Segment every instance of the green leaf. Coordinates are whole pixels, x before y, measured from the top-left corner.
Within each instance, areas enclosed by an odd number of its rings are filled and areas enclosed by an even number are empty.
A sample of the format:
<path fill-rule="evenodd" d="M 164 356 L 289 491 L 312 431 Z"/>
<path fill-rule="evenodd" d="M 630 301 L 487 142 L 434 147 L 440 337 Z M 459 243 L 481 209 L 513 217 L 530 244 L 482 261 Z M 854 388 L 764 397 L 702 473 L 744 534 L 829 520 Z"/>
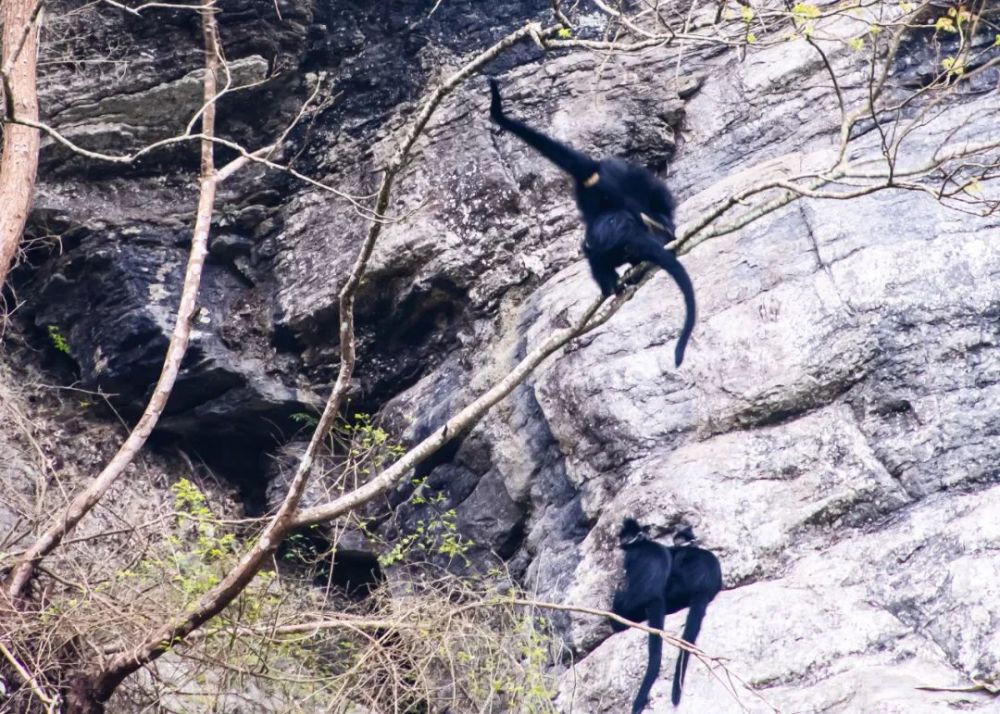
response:
<path fill-rule="evenodd" d="M 814 19 L 820 16 L 821 12 L 818 6 L 812 3 L 797 3 L 792 9 L 793 15 L 800 19 Z"/>
<path fill-rule="evenodd" d="M 943 68 L 948 71 L 950 75 L 959 75 L 963 74 L 965 70 L 964 65 L 962 62 L 953 57 L 949 56 L 944 58 L 941 63 Z"/>
<path fill-rule="evenodd" d="M 952 18 L 943 16 L 938 18 L 934 25 L 935 29 L 939 31 L 957 32 L 957 29 Z"/>

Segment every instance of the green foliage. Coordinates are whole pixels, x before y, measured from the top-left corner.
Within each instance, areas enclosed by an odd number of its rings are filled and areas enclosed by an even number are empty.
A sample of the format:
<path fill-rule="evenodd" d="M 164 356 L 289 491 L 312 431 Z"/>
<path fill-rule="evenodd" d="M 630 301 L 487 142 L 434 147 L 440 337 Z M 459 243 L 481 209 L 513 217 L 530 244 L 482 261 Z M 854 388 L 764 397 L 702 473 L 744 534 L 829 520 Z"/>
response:
<path fill-rule="evenodd" d="M 510 601 L 520 593 L 504 571 L 484 576 L 449 576 L 410 580 L 404 592 L 397 586 L 391 596 L 386 589 L 379 590 L 370 601 L 367 617 L 388 616 L 390 634 L 382 641 L 344 629 L 336 638 L 332 632 L 325 646 L 332 654 L 334 671 L 357 672 L 345 686 L 365 689 L 360 699 L 373 711 L 419 712 L 424 711 L 554 713 L 555 681 L 549 666 L 555 659 L 549 623 L 535 612 Z M 397 682 L 404 691 L 401 697 L 392 686 L 373 689 L 366 681 Z"/>
<path fill-rule="evenodd" d="M 388 551 L 380 555 L 378 559 L 381 566 L 385 567 L 406 561 L 415 562 L 424 561 L 436 555 L 445 556 L 451 560 L 459 556 L 468 565 L 468 559 L 464 556 L 475 543 L 462 537 L 458 531 L 457 520 L 457 512 L 453 509 L 448 509 L 428 519 L 419 519 L 413 532 L 399 538 Z M 429 502 L 440 503 L 446 500 L 443 494 L 438 494 Z"/>
<path fill-rule="evenodd" d="M 800 2 L 793 6 L 792 11 L 793 15 L 798 19 L 805 20 L 814 19 L 820 17 L 821 12 L 818 6 L 812 3 L 802 3 Z"/>
<path fill-rule="evenodd" d="M 497 598 L 494 606 L 505 615 L 505 623 L 498 631 L 507 654 L 518 666 L 505 662 L 494 653 L 485 656 L 472 645 L 479 644 L 474 641 L 465 643 L 453 654 L 462 675 L 463 685 L 475 704 L 500 700 L 510 707 L 510 711 L 538 713 L 555 711 L 551 701 L 556 695 L 555 683 L 547 673 L 548 666 L 552 660 L 551 649 L 552 641 L 547 620 L 529 613 L 510 611 L 504 612 L 503 600 Z"/>
<path fill-rule="evenodd" d="M 572 29 L 565 27 L 559 29 L 557 34 L 559 38 L 564 39 L 568 39 L 572 37 Z"/>
<path fill-rule="evenodd" d="M 354 437 L 357 442 L 356 449 L 367 451 L 375 449 L 385 449 L 386 453 L 378 455 L 379 459 L 374 465 L 381 466 L 386 458 L 397 458 L 406 452 L 404 447 L 389 441 L 389 434 L 381 428 L 373 425 L 371 416 L 363 413 L 354 413 L 354 424 L 345 425 L 344 430 L 348 433 L 353 433 Z"/>
<path fill-rule="evenodd" d="M 963 7 L 956 8 L 951 6 L 945 15 L 941 16 L 935 21 L 934 26 L 935 30 L 953 33 L 961 32 L 963 24 L 969 21 L 973 17 L 972 13 Z"/>
<path fill-rule="evenodd" d="M 171 551 L 168 562 L 159 564 L 171 566 L 165 571 L 187 600 L 193 599 L 218 583 L 237 553 L 236 536 L 230 532 L 224 532 L 214 517 L 201 490 L 188 479 L 182 478 L 170 487 L 173 495 L 177 528 L 164 540 Z"/>
<path fill-rule="evenodd" d="M 70 346 L 67 340 L 62 334 L 58 326 L 50 323 L 47 328 L 49 340 L 54 349 L 62 353 L 69 355 L 70 353 Z"/>
<path fill-rule="evenodd" d="M 297 412 L 290 415 L 291 420 L 304 426 L 314 427 L 319 424 L 319 419 L 315 416 L 306 412 Z"/>
<path fill-rule="evenodd" d="M 141 594 L 136 608 L 150 619 L 172 617 L 192 605 L 237 564 L 241 548 L 235 532 L 214 513 L 204 492 L 191 480 L 182 477 L 170 487 L 174 512 L 172 526 L 159 541 L 150 544 L 143 557 L 131 567 L 118 572 L 114 587 L 119 592 Z M 244 685 L 222 683 L 229 668 L 248 673 L 274 670 L 294 672 L 306 667 L 315 676 L 323 675 L 325 669 L 313 634 L 299 634 L 293 637 L 279 637 L 272 634 L 274 622 L 296 611 L 274 571 L 262 570 L 227 608 L 205 628 L 197 641 L 196 661 L 227 663 L 221 674 L 200 664 L 187 665 L 199 673 L 192 678 L 204 687 L 192 687 L 192 693 L 174 692 L 186 705 L 186 711 L 208 711 L 215 695 L 206 692 L 240 691 Z M 313 685 L 291 678 L 269 687 L 280 687 L 288 697 L 305 698 L 314 696 Z M 186 656 L 193 645 L 163 642 L 162 647 L 178 656 Z M 103 608 L 107 606 L 101 601 L 96 604 Z"/>
<path fill-rule="evenodd" d="M 941 63 L 943 68 L 948 72 L 949 76 L 959 76 L 963 74 L 965 70 L 964 64 L 959 60 L 951 56 L 943 58 Z"/>
<path fill-rule="evenodd" d="M 942 16 L 937 19 L 934 26 L 936 31 L 958 32 L 958 30 L 953 19 L 946 16 Z"/>
<path fill-rule="evenodd" d="M 338 429 L 338 435 L 345 442 L 348 458 L 343 470 L 367 477 L 395 461 L 407 451 L 403 446 L 391 440 L 388 432 L 373 423 L 371 415 L 363 413 L 354 413 L 354 422 L 345 424 Z"/>

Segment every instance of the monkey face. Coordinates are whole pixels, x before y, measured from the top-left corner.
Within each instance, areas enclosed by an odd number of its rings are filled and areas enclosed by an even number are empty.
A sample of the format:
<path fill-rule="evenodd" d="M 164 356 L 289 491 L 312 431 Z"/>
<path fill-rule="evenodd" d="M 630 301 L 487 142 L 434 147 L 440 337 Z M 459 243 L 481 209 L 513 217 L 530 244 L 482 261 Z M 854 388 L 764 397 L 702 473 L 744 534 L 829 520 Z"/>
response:
<path fill-rule="evenodd" d="M 619 545 L 623 548 L 647 537 L 648 526 L 642 526 L 634 519 L 625 517 L 618 535 Z"/>

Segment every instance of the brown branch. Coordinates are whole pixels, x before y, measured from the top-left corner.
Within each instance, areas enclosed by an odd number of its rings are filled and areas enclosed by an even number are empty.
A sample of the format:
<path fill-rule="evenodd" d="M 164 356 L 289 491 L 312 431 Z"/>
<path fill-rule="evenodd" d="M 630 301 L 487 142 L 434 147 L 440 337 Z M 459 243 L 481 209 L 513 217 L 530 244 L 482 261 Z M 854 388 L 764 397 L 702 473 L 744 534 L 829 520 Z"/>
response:
<path fill-rule="evenodd" d="M 135 16 L 140 16 L 143 11 L 149 9 L 187 10 L 201 12 L 205 12 L 214 7 L 215 3 L 188 4 L 182 3 L 150 2 L 144 3 L 137 6 L 129 6 L 116 0 L 100 0 L 105 4 L 124 11 Z"/>
<path fill-rule="evenodd" d="M 589 328 L 589 322 L 603 302 L 599 301 L 591 305 L 581 318 L 571 327 L 558 330 L 521 360 L 505 377 L 485 393 L 463 409 L 379 475 L 359 488 L 338 498 L 331 502 L 303 510 L 295 517 L 295 526 L 300 527 L 323 522 L 346 514 L 393 487 L 405 477 L 415 465 L 439 449 L 457 434 L 462 433 L 478 422 L 491 408 L 505 397 L 549 356 Z M 619 303 L 617 298 L 612 305 Z"/>
<path fill-rule="evenodd" d="M 38 120 L 37 64 L 39 26 L 42 4 L 41 0 L 3 0 L 0 4 L 0 20 L 3 24 L 0 75 L 5 104 L 5 122 L 0 173 L 0 285 L 2 287 L 17 252 L 33 200 L 40 145 L 40 135 L 36 129 L 10 123 L 16 117 L 34 121 Z"/>
<path fill-rule="evenodd" d="M 219 583 L 206 592 L 195 606 L 150 633 L 131 650 L 117 655 L 98 673 L 89 679 L 86 687 L 96 701 L 105 702 L 126 677 L 159 657 L 221 611 L 241 593 L 284 538 L 299 524 L 295 514 L 320 448 L 339 411 L 350 386 L 355 361 L 354 304 L 356 293 L 383 225 L 382 221 L 373 221 L 349 275 L 339 294 L 341 361 L 337 380 L 309 443 L 299 462 L 285 498 L 261 535 Z M 421 109 L 394 156 L 387 162 L 373 211 L 374 215 L 383 215 L 388 205 L 394 178 L 403 168 L 415 143 L 441 101 L 465 79 L 514 45 L 527 38 L 554 31 L 541 29 L 537 24 L 530 24 L 509 35 L 467 63 L 435 90 Z M 213 15 L 205 13 L 202 23 L 214 25 Z"/>
<path fill-rule="evenodd" d="M 560 24 L 567 29 L 572 30 L 574 26 L 561 8 L 560 0 L 550 0 L 550 3 L 553 15 Z"/>
<path fill-rule="evenodd" d="M 127 154 L 108 154 L 87 149 L 77 144 L 54 128 L 43 122 L 20 119 L 13 119 L 10 123 L 17 124 L 36 129 L 78 155 L 97 161 L 120 164 L 131 164 L 146 155 L 159 149 L 191 141 L 210 141 L 240 153 L 244 157 L 269 168 L 286 173 L 319 189 L 337 196 L 349 202 L 362 217 L 388 222 L 393 220 L 371 214 L 371 209 L 361 204 L 358 198 L 308 176 L 290 167 L 275 162 L 256 152 L 250 152 L 238 143 L 216 136 L 209 136 L 203 132 L 182 134 L 155 141 Z"/>
<path fill-rule="evenodd" d="M 179 372 L 189 343 L 192 321 L 195 315 L 202 271 L 207 253 L 207 246 L 218 179 L 214 164 L 214 143 L 204 139 L 201 149 L 201 172 L 199 200 L 189 256 L 177 316 L 162 368 L 152 395 L 135 427 L 99 475 L 82 491 L 18 560 L 9 578 L 8 596 L 14 604 L 22 600 L 39 562 L 56 548 L 66 535 L 103 497 L 145 444 L 162 414 Z M 210 36 L 206 33 L 206 70 L 204 82 L 205 109 L 203 116 L 203 132 L 210 136 L 214 131 L 215 114 L 216 74 L 219 63 L 219 53 L 213 31 Z M 241 157 L 235 161 L 243 163 L 248 159 Z M 230 166 L 223 170 L 228 175 Z M 211 12 L 204 16 L 212 19 Z"/>
<path fill-rule="evenodd" d="M 0 642 L 0 652 L 23 681 L 44 706 L 47 714 L 55 714 L 58 710 L 58 697 L 52 697 L 47 695 L 41 688 L 33 675 L 20 663 L 9 649 L 5 646 L 3 642 Z"/>
<path fill-rule="evenodd" d="M 5 78 L 9 75 L 14 63 L 17 59 L 33 31 L 37 29 L 44 4 L 44 0 L 35 0 L 34 5 L 30 12 L 28 19 L 21 29 L 20 36 L 15 44 L 12 42 L 9 46 L 5 38 L 3 47 L 8 49 L 13 46 L 13 51 L 6 55 L 0 67 L 0 72 Z M 16 32 L 16 28 L 11 28 L 12 33 Z"/>
<path fill-rule="evenodd" d="M 692 654 L 704 664 L 711 674 L 736 701 L 745 712 L 747 708 L 740 702 L 734 687 L 715 672 L 713 666 L 719 666 L 729 678 L 734 679 L 744 688 L 752 693 L 773 712 L 781 712 L 743 679 L 730 671 L 721 657 L 709 655 L 693 644 L 681 638 L 671 635 L 662 629 L 649 626 L 644 623 L 631 621 L 616 614 L 602 609 L 553 603 L 539 600 L 517 598 L 499 599 L 499 604 L 506 603 L 528 607 L 586 614 L 613 620 L 630 628 L 639 630 L 652 635 L 657 635 L 669 644 Z"/>

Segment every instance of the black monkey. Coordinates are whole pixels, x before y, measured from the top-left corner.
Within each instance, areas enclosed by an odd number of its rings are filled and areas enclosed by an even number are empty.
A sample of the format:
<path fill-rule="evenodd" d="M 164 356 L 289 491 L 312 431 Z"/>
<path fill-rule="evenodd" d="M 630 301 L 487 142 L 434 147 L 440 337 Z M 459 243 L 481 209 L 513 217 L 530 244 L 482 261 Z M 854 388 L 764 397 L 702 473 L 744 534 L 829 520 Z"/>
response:
<path fill-rule="evenodd" d="M 716 556 L 710 551 L 693 546 L 697 540 L 690 526 L 684 526 L 674 533 L 674 546 L 667 548 L 649 540 L 645 532 L 649 528 L 642 528 L 632 519 L 625 519 L 619 536 L 621 548 L 626 548 L 626 541 L 643 543 L 647 546 L 659 549 L 669 557 L 669 565 L 662 590 L 664 615 L 675 613 L 686 607 L 690 608 L 681 637 L 693 645 L 699 633 L 708 605 L 722 589 L 721 566 Z M 638 714 L 648 701 L 648 694 L 658 673 L 661 660 L 662 642 L 661 637 L 650 635 L 647 671 L 633 706 L 632 714 Z M 631 620 L 640 622 L 648 618 L 650 626 L 662 629 L 664 616 L 659 617 L 656 625 L 641 604 L 627 597 L 627 592 L 616 592 L 612 609 L 614 613 Z M 671 699 L 675 707 L 679 704 L 690 653 L 681 649 L 675 668 Z M 660 556 L 655 556 L 649 577 L 657 577 L 661 572 L 655 561 Z M 614 621 L 611 626 L 616 633 L 626 627 Z M 626 580 L 629 580 L 629 553 L 626 549 Z M 633 567 L 641 567 L 643 563 L 642 556 L 633 560 Z M 657 645 L 654 651 L 654 639 Z"/>
<path fill-rule="evenodd" d="M 674 546 L 689 546 L 696 545 L 699 539 L 694 534 L 692 526 L 688 525 L 680 525 L 675 531 L 673 537 L 673 542 Z"/>
<path fill-rule="evenodd" d="M 625 552 L 624 568 L 625 572 L 624 587 L 615 592 L 612 610 L 617 615 L 636 622 L 647 621 L 651 627 L 662 629 L 666 610 L 665 596 L 672 563 L 672 556 L 670 550 L 648 538 L 647 527 L 641 527 L 634 519 L 625 518 L 619 533 L 619 545 Z M 659 673 L 662 657 L 662 637 L 651 633 L 648 638 L 648 659 L 646 672 L 632 706 L 632 714 L 638 714 L 647 706 L 650 690 Z M 612 620 L 612 627 L 615 632 L 623 631 L 627 626 Z"/>
<path fill-rule="evenodd" d="M 583 249 L 592 273 L 605 297 L 619 290 L 616 268 L 627 263 L 634 265 L 649 260 L 663 269 L 675 280 L 685 299 L 686 316 L 675 350 L 675 364 L 679 366 L 695 322 L 696 308 L 694 293 L 689 276 L 672 251 L 665 249 L 664 244 L 674 238 L 674 200 L 666 186 L 648 170 L 620 159 L 613 158 L 597 161 L 505 115 L 497 81 L 490 79 L 491 99 L 490 116 L 502 129 L 510 131 L 572 177 L 575 183 L 576 200 L 586 227 Z"/>
<path fill-rule="evenodd" d="M 674 532 L 674 546 L 669 549 L 673 559 L 673 568 L 667 582 L 665 600 L 667 614 L 675 613 L 685 608 L 689 608 L 682 636 L 685 641 L 695 644 L 708 605 L 722 589 L 722 575 L 719 560 L 712 552 L 695 546 L 697 540 L 690 526 L 685 526 Z M 675 707 L 679 704 L 690 653 L 681 649 L 675 668 L 671 699 Z"/>

